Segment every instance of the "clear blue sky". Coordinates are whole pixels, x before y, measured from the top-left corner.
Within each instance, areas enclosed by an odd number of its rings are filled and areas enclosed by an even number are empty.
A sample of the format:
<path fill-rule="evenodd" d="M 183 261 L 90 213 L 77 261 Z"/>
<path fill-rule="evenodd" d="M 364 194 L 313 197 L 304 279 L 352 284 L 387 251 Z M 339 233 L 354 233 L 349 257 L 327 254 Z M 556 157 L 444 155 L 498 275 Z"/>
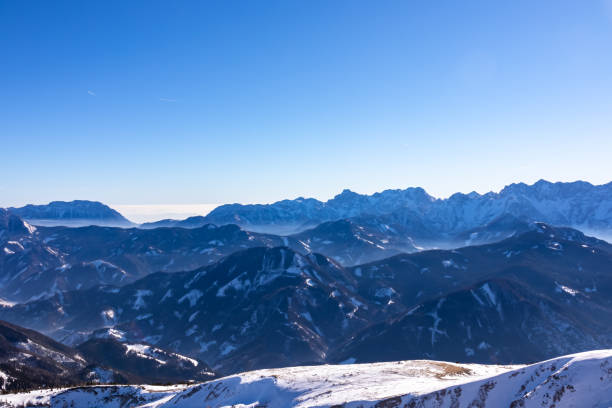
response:
<path fill-rule="evenodd" d="M 170 1 L 0 1 L 0 206 L 55 200 L 91 199 L 113 204 L 183 204 L 272 201 L 306 195 L 326 199 L 347 188 L 363 193 L 419 185 L 438 197 L 456 192 L 497 190 L 513 181 L 584 179 L 598 184 L 612 180 L 612 1 L 458 1 Z"/>

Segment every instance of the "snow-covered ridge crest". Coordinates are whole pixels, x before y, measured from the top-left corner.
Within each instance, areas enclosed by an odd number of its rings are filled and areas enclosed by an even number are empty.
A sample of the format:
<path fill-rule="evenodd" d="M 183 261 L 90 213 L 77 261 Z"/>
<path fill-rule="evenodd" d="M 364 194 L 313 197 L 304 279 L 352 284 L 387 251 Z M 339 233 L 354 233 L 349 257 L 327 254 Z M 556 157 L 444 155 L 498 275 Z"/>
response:
<path fill-rule="evenodd" d="M 37 391 L 24 394 L 0 395 L 0 406 L 15 407 L 36 403 L 40 406 L 57 407 L 71 406 L 88 407 L 109 407 L 121 406 L 158 408 L 167 407 L 183 408 L 190 407 L 259 407 L 274 408 L 297 407 L 375 408 L 412 407 L 430 408 L 437 407 L 609 407 L 612 403 L 612 350 L 598 350 L 560 357 L 527 366 L 504 366 L 451 363 L 421 360 L 351 365 L 329 365 L 260 370 L 239 374 L 200 384 L 162 387 L 142 386 L 112 386 L 84 387 L 53 391 Z"/>
<path fill-rule="evenodd" d="M 325 202 L 312 199 L 285 200 L 270 204 L 252 204 L 248 205 L 230 204 L 219 206 L 205 217 L 206 222 L 218 224 L 234 223 L 254 231 L 265 230 L 269 232 L 286 225 L 301 226 L 300 231 L 322 222 L 362 216 L 375 217 L 385 216 L 386 220 L 408 225 L 416 221 L 423 222 L 438 233 L 452 233 L 482 226 L 506 214 L 529 221 L 540 220 L 550 224 L 568 226 L 596 231 L 609 231 L 612 227 L 612 183 L 601 185 L 593 185 L 584 181 L 552 183 L 542 179 L 532 185 L 518 183 L 507 186 L 498 193 L 490 192 L 482 195 L 474 192 L 468 194 L 456 193 L 445 199 L 431 197 L 421 188 L 408 188 L 404 190 L 388 190 L 370 195 L 357 194 L 348 190 Z"/>

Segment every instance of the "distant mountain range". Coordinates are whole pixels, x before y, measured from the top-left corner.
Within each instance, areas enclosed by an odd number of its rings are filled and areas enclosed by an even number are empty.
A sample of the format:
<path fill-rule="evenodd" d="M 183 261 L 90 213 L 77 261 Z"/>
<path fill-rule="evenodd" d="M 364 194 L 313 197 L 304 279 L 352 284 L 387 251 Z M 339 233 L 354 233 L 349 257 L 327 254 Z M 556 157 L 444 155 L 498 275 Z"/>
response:
<path fill-rule="evenodd" d="M 612 330 L 607 323 L 612 319 L 612 245 L 568 228 L 557 228 L 539 223 L 528 231 L 497 243 L 451 250 L 437 250 L 398 255 L 378 262 L 346 268 L 323 256 L 314 254 L 302 255 L 286 247 L 248 249 L 234 253 L 216 263 L 190 272 L 156 273 L 122 287 L 102 286 L 84 290 L 59 293 L 52 297 L 0 308 L 0 318 L 28 326 L 69 344 L 77 344 L 108 330 L 115 330 L 129 342 L 147 343 L 208 362 L 217 372 L 228 373 L 247 369 L 342 361 L 369 362 L 413 358 L 426 358 L 473 362 L 515 363 L 543 359 L 563 353 L 610 347 L 612 343 Z"/>
<path fill-rule="evenodd" d="M 0 209 L 0 297 L 13 301 L 24 301 L 46 297 L 68 290 L 86 289 L 101 284 L 123 285 L 157 271 L 167 271 L 171 272 L 188 270 L 212 263 L 236 251 L 251 247 L 284 245 L 289 240 L 278 237 L 244 231 L 234 225 L 220 226 L 208 225 L 197 229 L 165 228 L 146 230 L 131 228 L 102 227 L 94 226 L 76 228 L 64 227 L 34 227 L 10 212 Z M 294 247 L 298 246 L 297 241 L 293 240 Z"/>
<path fill-rule="evenodd" d="M 35 205 L 29 204 L 23 207 L 16 208 L 12 207 L 7 210 L 32 224 L 42 226 L 57 226 L 59 225 L 76 227 L 94 225 L 103 226 L 126 227 L 132 227 L 137 225 L 128 220 L 115 210 L 99 202 L 83 200 L 69 201 L 71 202 L 59 201 L 54 201 L 44 205 Z"/>
<path fill-rule="evenodd" d="M 503 216 L 510 216 L 529 221 L 539 221 L 554 225 L 605 231 L 612 230 L 612 184 L 594 185 L 583 181 L 551 183 L 543 179 L 532 185 L 521 183 L 511 184 L 497 193 L 490 192 L 482 195 L 474 192 L 467 194 L 457 193 L 446 199 L 435 198 L 419 187 L 402 190 L 388 190 L 370 195 L 364 195 L 345 190 L 334 198 L 324 202 L 311 198 L 301 198 L 279 201 L 272 204 L 231 204 L 221 205 L 205 216 L 196 216 L 181 220 L 164 220 L 141 224 L 140 228 L 174 227 L 195 228 L 208 224 L 236 224 L 248 230 L 284 235 L 290 235 L 318 225 L 324 222 L 358 217 L 381 218 L 388 224 L 400 224 L 418 238 L 423 239 L 457 234 L 489 223 Z M 55 201 L 45 205 L 29 205 L 8 210 L 34 225 L 53 226 L 57 225 L 78 226 L 94 225 L 113 226 L 136 226 L 116 211 L 99 202 L 77 200 L 69 202 Z"/>
<path fill-rule="evenodd" d="M 216 226 L 211 224 L 191 229 L 177 227 L 146 229 L 92 226 L 75 228 L 69 227 L 34 227 L 8 211 L 0 209 L 0 299 L 23 302 L 52 296 L 63 291 L 85 289 L 98 285 L 126 285 L 155 271 L 175 272 L 190 270 L 213 263 L 228 255 L 247 248 L 285 246 L 300 254 L 319 253 L 329 257 L 345 267 L 379 260 L 395 255 L 421 250 L 406 231 L 397 226 L 395 228 L 368 218 L 331 221 L 292 236 L 284 237 L 246 231 L 235 225 Z M 533 224 L 507 217 L 456 238 L 455 245 L 494 242 L 512 235 L 529 230 Z"/>
<path fill-rule="evenodd" d="M 471 231 L 478 233 L 478 229 L 485 225 L 507 218 L 528 222 L 539 221 L 554 225 L 567 226 L 602 234 L 607 237 L 612 236 L 612 183 L 596 185 L 581 181 L 566 183 L 541 180 L 531 186 L 523 183 L 511 184 L 498 193 L 491 192 L 483 195 L 474 192 L 467 194 L 457 193 L 446 199 L 438 199 L 429 195 L 421 188 L 410 188 L 403 190 L 388 190 L 370 195 L 362 195 L 346 190 L 326 202 L 302 198 L 281 201 L 265 205 L 257 204 L 251 205 L 231 204 L 219 206 L 206 216 L 196 216 L 181 220 L 164 220 L 140 225 L 141 228 L 174 227 L 195 228 L 208 224 L 236 224 L 247 230 L 283 235 L 291 235 L 317 226 L 325 222 L 349 219 L 357 224 L 370 223 L 393 228 L 410 236 L 420 247 L 455 245 Z"/>
<path fill-rule="evenodd" d="M 511 217 L 528 222 L 537 221 L 559 226 L 566 226 L 596 232 L 601 231 L 605 233 L 612 231 L 612 182 L 604 185 L 593 185 L 585 181 L 551 183 L 543 179 L 531 185 L 520 183 L 508 185 L 498 193 L 490 192 L 482 195 L 474 192 L 467 194 L 457 193 L 446 199 L 433 198 L 422 188 L 409 188 L 402 190 L 388 190 L 370 195 L 358 194 L 348 190 L 325 202 L 310 198 L 299 198 L 292 200 L 284 200 L 271 204 L 231 204 L 221 205 L 205 216 L 196 216 L 181 220 L 169 219 L 142 224 L 138 227 L 149 229 L 161 227 L 197 228 L 207 224 L 223 225 L 235 224 L 247 230 L 286 236 L 315 227 L 324 222 L 356 218 L 359 225 L 365 220 L 397 228 L 411 236 L 420 246 L 429 246 L 455 239 L 460 235 L 505 217 Z M 45 205 L 29 205 L 19 208 L 8 208 L 10 212 L 34 225 L 49 226 L 63 225 L 70 226 L 100 225 L 125 227 L 136 226 L 116 211 L 101 203 L 88 201 L 54 202 Z"/>
<path fill-rule="evenodd" d="M 401 253 L 419 250 L 409 235 L 397 229 L 365 220 L 360 225 L 356 219 L 328 222 L 293 236 L 283 237 L 245 231 L 234 225 L 215 226 L 209 224 L 198 228 L 188 229 L 178 227 L 149 229 L 102 227 L 95 226 L 75 228 L 67 227 L 34 227 L 13 214 L 0 209 L 0 298 L 12 301 L 25 301 L 47 297 L 66 290 L 86 289 L 101 284 L 123 285 L 157 271 L 171 272 L 188 270 L 213 263 L 228 255 L 245 248 L 286 246 L 301 254 L 316 252 L 330 257 L 342 264 L 349 266 L 381 259 Z M 494 241 L 528 228 L 527 224 L 517 221 L 506 225 L 501 236 L 496 225 L 482 227 L 480 242 Z"/>
<path fill-rule="evenodd" d="M 480 227 L 504 216 L 509 216 L 528 221 L 540 221 L 554 225 L 608 231 L 612 230 L 612 183 L 596 186 L 586 182 L 556 183 L 541 180 L 531 186 L 521 183 L 508 185 L 498 193 L 489 193 L 482 195 L 473 192 L 469 194 L 456 193 L 447 199 L 437 199 L 429 195 L 421 188 L 410 188 L 403 190 L 388 190 L 368 196 L 346 190 L 332 199 L 324 202 L 313 199 L 286 200 L 267 205 L 249 205 L 231 204 L 218 207 L 205 217 L 205 222 L 217 224 L 236 224 L 251 230 L 278 233 L 277 228 L 286 233 L 287 229 L 301 230 L 328 221 L 357 217 L 373 217 L 390 226 L 401 225 L 415 240 L 430 241 L 440 240 Z"/>
<path fill-rule="evenodd" d="M 512 184 L 499 193 L 455 195 L 443 200 L 432 198 L 421 189 L 391 190 L 367 196 L 346 191 L 326 203 L 310 199 L 287 200 L 269 205 L 223 205 L 206 216 L 179 221 L 166 220 L 137 228 L 128 226 L 45 226 L 37 220 L 102 220 L 102 212 L 119 223 L 118 213 L 101 204 L 65 203 L 54 209 L 31 208 L 22 217 L 17 209 L 0 210 L 0 319 L 35 329 L 77 351 L 89 364 L 111 366 L 128 380 L 143 381 L 148 372 L 171 381 L 208 364 L 218 373 L 232 373 L 252 369 L 307 364 L 386 361 L 422 358 L 483 363 L 522 363 L 585 350 L 612 347 L 612 261 L 612 245 L 579 231 L 612 232 L 612 184 L 596 186 L 583 182 L 553 184 L 542 180 L 534 185 Z M 177 365 L 178 371 L 149 366 L 157 360 L 177 359 L 184 363 L 193 359 L 202 363 Z M 92 212 L 67 211 L 72 205 Z M 136 357 L 152 360 L 129 362 Z"/>

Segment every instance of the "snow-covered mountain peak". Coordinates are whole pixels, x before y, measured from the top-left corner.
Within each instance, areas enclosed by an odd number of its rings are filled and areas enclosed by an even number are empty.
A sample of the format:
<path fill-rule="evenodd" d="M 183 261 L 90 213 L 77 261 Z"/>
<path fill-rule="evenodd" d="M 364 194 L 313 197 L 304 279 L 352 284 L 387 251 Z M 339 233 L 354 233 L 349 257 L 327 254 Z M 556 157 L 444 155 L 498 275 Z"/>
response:
<path fill-rule="evenodd" d="M 355 217 L 387 217 L 407 228 L 417 222 L 428 226 L 432 233 L 441 236 L 479 227 L 506 213 L 521 218 L 544 221 L 556 225 L 587 226 L 593 229 L 612 230 L 612 184 L 596 185 L 581 181 L 567 183 L 541 180 L 531 185 L 516 183 L 507 186 L 498 193 L 490 192 L 483 195 L 473 192 L 468 194 L 456 193 L 446 199 L 437 199 L 429 195 L 421 188 L 409 188 L 402 190 L 387 190 L 370 195 L 364 195 L 346 190 L 324 203 L 313 199 L 285 200 L 266 205 L 224 205 L 216 208 L 206 217 L 207 221 L 220 224 L 236 223 L 248 229 L 259 230 L 265 227 L 270 231 L 289 226 L 295 229 L 303 230 L 323 222 Z"/>

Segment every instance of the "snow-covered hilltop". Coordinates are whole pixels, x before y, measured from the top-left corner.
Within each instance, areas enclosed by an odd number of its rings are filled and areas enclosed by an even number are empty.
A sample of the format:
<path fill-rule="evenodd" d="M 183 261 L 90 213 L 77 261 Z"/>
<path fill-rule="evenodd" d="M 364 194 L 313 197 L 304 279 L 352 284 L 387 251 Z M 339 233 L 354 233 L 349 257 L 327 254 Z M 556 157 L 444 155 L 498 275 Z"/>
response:
<path fill-rule="evenodd" d="M 316 366 L 261 370 L 243 373 L 196 385 L 168 386 L 98 386 L 4 395 L 0 397 L 0 405 L 7 407 L 35 406 L 40 407 L 172 407 L 176 408 L 197 407 L 262 407 L 270 408 L 304 407 L 369 408 L 418 407 L 422 408 L 445 407 L 609 407 L 612 403 L 612 350 L 600 350 L 565 356 L 527 366 L 500 366 L 451 363 L 421 360 L 356 365 Z"/>

